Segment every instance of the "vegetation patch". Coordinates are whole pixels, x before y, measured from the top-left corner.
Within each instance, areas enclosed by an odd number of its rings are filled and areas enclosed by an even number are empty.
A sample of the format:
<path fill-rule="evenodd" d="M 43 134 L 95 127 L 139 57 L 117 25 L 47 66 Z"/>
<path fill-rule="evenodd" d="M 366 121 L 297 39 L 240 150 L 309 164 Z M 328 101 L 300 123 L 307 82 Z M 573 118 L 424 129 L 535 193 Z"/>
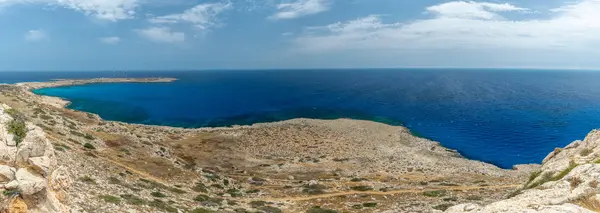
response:
<path fill-rule="evenodd" d="M 108 195 L 103 195 L 99 197 L 101 198 L 101 199 L 108 203 L 118 204 L 122 201 L 121 200 L 119 197 Z"/>
<path fill-rule="evenodd" d="M 444 211 L 453 206 L 453 204 L 445 203 L 447 204 L 441 204 L 431 207 L 434 209 Z"/>
<path fill-rule="evenodd" d="M 377 203 L 370 202 L 368 203 L 363 203 L 362 206 L 365 207 L 376 207 L 377 205 Z"/>
<path fill-rule="evenodd" d="M 9 122 L 8 125 L 8 133 L 13 135 L 14 137 L 13 138 L 17 146 L 21 143 L 26 136 L 27 134 L 27 128 L 25 122 L 21 119 L 17 117 L 13 117 L 14 119 Z"/>
<path fill-rule="evenodd" d="M 267 203 L 266 201 L 262 201 L 258 200 L 260 201 L 252 201 L 248 204 L 252 207 L 255 208 L 261 207 L 266 205 Z"/>
<path fill-rule="evenodd" d="M 168 196 L 158 191 L 154 191 L 156 192 L 152 192 L 151 195 L 154 197 L 156 197 L 163 198 Z"/>
<path fill-rule="evenodd" d="M 338 211 L 330 209 L 321 208 L 320 206 L 316 206 L 314 207 L 313 207 L 306 212 L 309 213 L 338 213 Z"/>
<path fill-rule="evenodd" d="M 269 213 L 282 213 L 282 210 L 278 208 L 270 206 L 264 206 L 257 209 L 261 210 L 262 212 Z"/>
<path fill-rule="evenodd" d="M 151 201 L 148 205 L 167 212 L 174 213 L 178 212 L 176 208 L 173 207 L 161 200 L 157 199 Z"/>
<path fill-rule="evenodd" d="M 119 196 L 128 204 L 133 205 L 142 205 L 146 204 L 146 201 L 143 199 L 134 195 L 130 194 L 124 194 Z"/>
<path fill-rule="evenodd" d="M 96 149 L 95 146 L 90 143 L 85 143 L 84 146 L 84 148 L 89 149 Z"/>
<path fill-rule="evenodd" d="M 373 190 L 373 188 L 369 186 L 362 185 L 360 186 L 353 186 L 349 188 L 356 191 L 369 191 Z"/>
<path fill-rule="evenodd" d="M 447 192 L 445 191 L 447 190 L 436 190 L 432 191 L 426 191 L 422 193 L 424 196 L 431 197 L 440 197 L 445 196 Z"/>
<path fill-rule="evenodd" d="M 200 182 L 198 183 L 193 187 L 192 188 L 193 191 L 198 192 L 208 193 L 208 191 L 206 187 L 203 183 Z"/>
<path fill-rule="evenodd" d="M 81 182 L 83 182 L 89 184 L 96 184 L 96 181 L 92 178 L 88 176 L 82 176 L 84 177 L 80 177 L 78 180 Z"/>
<path fill-rule="evenodd" d="M 588 148 L 585 148 L 581 150 L 579 154 L 584 157 L 589 155 L 593 153 L 593 150 L 592 150 Z"/>

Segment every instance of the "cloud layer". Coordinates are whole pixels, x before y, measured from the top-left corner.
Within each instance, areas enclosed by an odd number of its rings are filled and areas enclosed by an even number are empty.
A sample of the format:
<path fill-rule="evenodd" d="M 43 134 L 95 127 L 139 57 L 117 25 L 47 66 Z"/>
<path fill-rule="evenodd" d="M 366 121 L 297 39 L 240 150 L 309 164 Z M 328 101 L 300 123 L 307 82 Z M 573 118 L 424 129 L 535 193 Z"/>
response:
<path fill-rule="evenodd" d="M 165 27 L 153 27 L 149 28 L 143 29 L 135 31 L 141 36 L 152 41 L 159 43 L 177 43 L 185 41 L 185 34 L 182 32 L 177 32 L 173 31 L 169 28 Z"/>
<path fill-rule="evenodd" d="M 300 17 L 319 13 L 324 12 L 330 9 L 330 2 L 327 0 L 296 0 L 292 2 L 282 3 L 277 5 L 277 12 L 269 18 L 273 19 L 292 19 Z"/>
<path fill-rule="evenodd" d="M 296 48 L 304 51 L 315 52 L 326 52 L 348 50 L 363 50 L 367 49 L 378 50 L 464 49 L 471 50 L 484 49 L 491 50 L 500 49 L 525 50 L 529 49 L 542 50 L 574 50 L 589 49 L 600 44 L 600 1 L 596 0 L 584 0 L 544 12 L 546 19 L 510 19 L 506 17 L 518 16 L 525 17 L 531 10 L 513 5 L 484 2 L 456 1 L 432 6 L 425 9 L 425 13 L 432 17 L 411 22 L 385 22 L 382 16 L 372 15 L 349 21 L 335 23 L 323 26 L 309 27 L 305 29 L 304 33 L 294 39 Z"/>

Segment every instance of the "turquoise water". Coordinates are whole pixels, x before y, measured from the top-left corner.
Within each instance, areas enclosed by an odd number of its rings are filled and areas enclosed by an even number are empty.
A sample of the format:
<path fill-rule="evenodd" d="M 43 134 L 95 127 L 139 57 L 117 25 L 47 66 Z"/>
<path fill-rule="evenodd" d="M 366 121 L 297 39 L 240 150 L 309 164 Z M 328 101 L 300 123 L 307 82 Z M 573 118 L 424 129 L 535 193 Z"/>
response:
<path fill-rule="evenodd" d="M 284 120 L 298 117 L 331 119 L 343 117 L 372 120 L 406 126 L 419 135 L 441 142 L 444 146 L 455 149 L 468 158 L 485 161 L 506 168 L 516 164 L 538 163 L 556 147 L 562 147 L 574 140 L 581 139 L 592 129 L 600 127 L 600 73 L 575 71 L 505 70 L 367 69 L 361 70 L 284 70 L 169 72 L 129 72 L 129 77 L 175 77 L 182 80 L 171 83 L 147 84 L 99 84 L 43 89 L 34 91 L 39 94 L 62 97 L 73 101 L 69 108 L 96 113 L 105 119 L 144 124 L 166 125 L 182 127 L 208 127 Z M 27 74 L 27 79 L 80 78 L 119 75 L 123 73 L 97 72 L 93 73 L 58 73 L 43 77 Z M 22 76 L 13 77 L 11 81 L 21 81 Z"/>

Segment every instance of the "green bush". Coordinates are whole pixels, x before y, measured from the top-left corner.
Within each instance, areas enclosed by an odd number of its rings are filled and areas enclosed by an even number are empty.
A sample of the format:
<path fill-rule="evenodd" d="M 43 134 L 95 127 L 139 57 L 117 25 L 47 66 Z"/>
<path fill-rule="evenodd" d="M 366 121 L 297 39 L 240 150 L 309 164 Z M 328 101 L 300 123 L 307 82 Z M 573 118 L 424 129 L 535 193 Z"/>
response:
<path fill-rule="evenodd" d="M 95 146 L 94 146 L 90 143 L 85 143 L 84 146 L 84 148 L 91 149 L 96 149 Z"/>
<path fill-rule="evenodd" d="M 152 196 L 162 198 L 166 197 L 168 196 L 160 192 L 156 191 L 151 193 Z"/>
<path fill-rule="evenodd" d="M 27 128 L 25 123 L 22 119 L 15 118 L 8 123 L 8 133 L 12 134 L 17 145 L 19 145 L 26 136 L 27 134 Z"/>
<path fill-rule="evenodd" d="M 432 191 L 426 191 L 422 193 L 424 196 L 431 197 L 439 197 L 444 196 L 446 195 L 446 191 L 444 190 L 436 190 Z"/>
<path fill-rule="evenodd" d="M 373 207 L 377 206 L 377 203 L 363 203 L 363 207 Z"/>
<path fill-rule="evenodd" d="M 373 188 L 369 186 L 366 186 L 363 185 L 359 186 L 353 186 L 349 188 L 356 191 L 368 191 L 373 190 Z"/>
<path fill-rule="evenodd" d="M 177 213 L 177 209 L 173 207 L 161 200 L 157 199 L 156 199 L 152 201 L 147 205 L 166 211 L 167 212 Z"/>
<path fill-rule="evenodd" d="M 143 199 L 134 195 L 130 194 L 124 194 L 119 196 L 124 199 L 126 203 L 130 204 L 131 205 L 142 205 L 146 204 L 146 201 Z"/>
<path fill-rule="evenodd" d="M 104 195 L 100 196 L 104 201 L 108 203 L 119 204 L 121 201 L 122 200 L 118 197 L 113 196 L 109 195 Z"/>
<path fill-rule="evenodd" d="M 96 184 L 96 181 L 92 178 L 88 176 L 82 176 L 84 177 L 80 177 L 78 180 L 85 183 L 92 184 Z"/>
<path fill-rule="evenodd" d="M 318 206 L 316 206 L 312 208 L 307 211 L 307 213 L 338 213 L 338 211 L 330 209 L 325 209 Z"/>
<path fill-rule="evenodd" d="M 441 205 L 437 205 L 433 207 L 434 209 L 444 211 L 453 206 L 453 204 L 439 204 Z"/>

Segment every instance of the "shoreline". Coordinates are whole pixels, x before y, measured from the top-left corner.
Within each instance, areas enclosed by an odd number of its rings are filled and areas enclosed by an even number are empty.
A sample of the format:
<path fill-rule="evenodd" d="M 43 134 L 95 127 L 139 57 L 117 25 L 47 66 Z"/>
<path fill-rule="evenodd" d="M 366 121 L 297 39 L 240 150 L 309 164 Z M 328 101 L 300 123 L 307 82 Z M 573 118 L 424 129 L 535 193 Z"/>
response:
<path fill-rule="evenodd" d="M 368 122 L 402 128 L 415 138 L 423 139 L 429 141 L 463 159 L 490 165 L 502 170 L 510 171 L 524 165 L 538 165 L 536 164 L 520 164 L 512 165 L 512 168 L 503 168 L 486 161 L 468 158 L 460 153 L 458 150 L 449 148 L 444 146 L 439 142 L 423 136 L 410 129 L 403 125 L 394 125 L 367 119 L 340 118 L 332 119 L 294 118 L 285 120 L 268 122 L 261 122 L 245 125 L 237 125 L 214 127 L 200 127 L 192 128 L 169 126 L 167 125 L 130 123 L 121 121 L 105 120 L 98 115 L 94 113 L 79 110 L 69 109 L 68 106 L 71 102 L 60 97 L 42 95 L 34 93 L 33 90 L 62 87 L 92 84 L 123 83 L 171 83 L 180 79 L 175 78 L 95 78 L 91 79 L 56 79 L 46 82 L 21 82 L 13 84 L 6 84 L 17 86 L 23 88 L 28 92 L 41 99 L 43 103 L 62 108 L 94 115 L 104 122 L 115 122 L 130 125 L 134 125 L 172 129 L 181 129 L 189 131 L 213 131 L 239 129 L 249 129 L 259 127 L 275 126 L 282 123 L 306 120 L 327 121 L 345 120 L 349 121 Z"/>
<path fill-rule="evenodd" d="M 21 83 L 0 87 L 0 101 L 19 111 L 44 132 L 53 145 L 58 165 L 73 173 L 74 187 L 66 193 L 66 205 L 79 210 L 92 206 L 96 212 L 113 212 L 132 208 L 126 201 L 116 207 L 98 199 L 98 195 L 111 195 L 134 194 L 149 204 L 136 206 L 142 212 L 161 212 L 155 209 L 156 194 L 163 193 L 172 203 L 163 202 L 173 208 L 196 208 L 199 204 L 211 210 L 262 209 L 252 203 L 260 202 L 284 212 L 303 212 L 316 206 L 350 212 L 356 211 L 356 206 L 375 202 L 377 206 L 363 207 L 367 211 L 422 212 L 471 199 L 482 205 L 499 200 L 526 179 L 528 174 L 535 166 L 524 165 L 507 170 L 485 162 L 465 158 L 457 152 L 429 139 L 416 136 L 405 126 L 387 124 L 379 121 L 341 118 L 327 120 L 300 118 L 227 127 L 184 128 L 167 126 L 139 124 L 105 120 L 93 113 L 65 108 L 67 102 L 59 98 L 32 93 L 35 88 L 46 87 L 69 86 L 76 82 L 80 84 L 109 82 L 118 83 L 124 80 L 105 79 L 101 80 L 62 80 L 60 84 L 49 82 Z M 452 201 L 442 200 L 437 192 L 453 196 Z M 129 79 L 125 82 L 143 82 L 149 79 Z M 98 184 L 90 184 L 84 181 L 91 178 Z"/>

